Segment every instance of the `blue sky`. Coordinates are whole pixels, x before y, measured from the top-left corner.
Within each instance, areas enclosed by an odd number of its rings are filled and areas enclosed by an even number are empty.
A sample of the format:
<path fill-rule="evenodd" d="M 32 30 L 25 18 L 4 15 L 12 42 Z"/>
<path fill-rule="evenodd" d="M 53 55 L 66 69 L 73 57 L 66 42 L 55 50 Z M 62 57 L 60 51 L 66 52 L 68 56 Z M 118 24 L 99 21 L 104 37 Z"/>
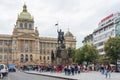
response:
<path fill-rule="evenodd" d="M 105 17 L 113 13 L 120 12 L 120 0 L 0 0 L 0 34 L 12 34 L 13 28 L 14 28 L 14 24 L 16 24 L 17 17 L 18 15 L 22 10 L 24 3 L 26 3 L 28 11 L 29 12 L 34 16 L 35 26 L 36 28 L 37 26 L 40 34 L 40 37 L 57 37 L 57 29 L 55 26 L 55 25 L 58 21 L 59 25 L 59 29 L 60 27 L 64 32 L 68 31 L 68 27 L 71 33 L 72 32 L 75 37 L 76 37 L 77 41 L 77 48 L 81 47 L 82 45 L 82 41 L 84 38 L 86 36 L 90 34 L 98 27 L 98 23 Z"/>

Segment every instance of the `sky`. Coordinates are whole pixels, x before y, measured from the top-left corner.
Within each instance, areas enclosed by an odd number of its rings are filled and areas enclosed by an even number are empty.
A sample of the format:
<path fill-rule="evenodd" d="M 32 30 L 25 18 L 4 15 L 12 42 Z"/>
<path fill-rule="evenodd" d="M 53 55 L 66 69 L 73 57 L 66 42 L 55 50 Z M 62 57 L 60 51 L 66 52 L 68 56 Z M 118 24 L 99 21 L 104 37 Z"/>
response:
<path fill-rule="evenodd" d="M 120 12 L 120 0 L 0 0 L 0 34 L 7 34 L 12 35 L 13 30 L 14 26 L 16 23 L 17 17 L 20 12 L 22 12 L 23 7 L 24 3 L 26 3 L 28 12 L 31 13 L 32 16 L 34 16 L 34 26 L 37 27 L 40 35 L 38 36 L 43 37 L 52 37 L 57 38 L 57 28 L 55 25 L 56 23 L 60 24 L 57 26 L 65 33 L 69 30 L 75 37 L 77 41 L 76 46 L 78 48 L 82 46 L 83 45 L 82 42 L 84 39 L 84 37 L 90 34 L 98 27 L 98 23 L 104 18 L 109 15 L 113 13 Z"/>

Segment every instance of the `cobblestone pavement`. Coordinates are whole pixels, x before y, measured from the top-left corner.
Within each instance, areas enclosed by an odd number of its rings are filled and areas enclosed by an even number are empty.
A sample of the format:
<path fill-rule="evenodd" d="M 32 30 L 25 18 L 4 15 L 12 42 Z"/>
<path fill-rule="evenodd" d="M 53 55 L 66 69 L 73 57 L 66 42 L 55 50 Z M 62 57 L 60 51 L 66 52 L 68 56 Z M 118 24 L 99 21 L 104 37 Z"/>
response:
<path fill-rule="evenodd" d="M 113 73 L 115 72 L 111 73 L 111 78 L 106 78 L 105 75 L 103 75 L 99 72 L 94 71 L 90 72 L 86 72 L 74 75 L 73 77 L 73 75 L 67 76 L 63 73 L 58 73 L 44 72 L 40 72 L 32 71 L 30 71 L 26 73 L 29 73 L 36 74 L 49 76 L 56 77 L 68 78 L 72 80 L 72 79 L 81 80 L 120 80 L 120 73 Z"/>

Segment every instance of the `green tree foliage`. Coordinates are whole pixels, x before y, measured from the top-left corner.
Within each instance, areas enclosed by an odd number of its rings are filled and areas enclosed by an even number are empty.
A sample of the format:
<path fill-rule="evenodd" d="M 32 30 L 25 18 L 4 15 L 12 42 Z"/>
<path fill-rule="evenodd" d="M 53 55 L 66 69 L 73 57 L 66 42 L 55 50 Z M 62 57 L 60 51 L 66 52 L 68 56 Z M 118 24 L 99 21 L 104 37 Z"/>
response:
<path fill-rule="evenodd" d="M 88 62 L 93 62 L 93 64 L 96 60 L 97 58 L 98 60 L 98 52 L 95 47 L 96 46 L 90 45 L 86 45 L 87 50 L 85 56 L 85 60 Z"/>
<path fill-rule="evenodd" d="M 106 56 L 107 56 L 112 59 L 115 60 L 120 59 L 120 37 L 116 37 L 112 38 L 108 38 L 110 39 L 105 43 L 104 51 L 106 52 Z"/>
<path fill-rule="evenodd" d="M 81 48 L 79 49 L 77 49 L 77 54 L 76 52 L 75 59 L 76 63 L 78 63 L 82 64 L 82 63 L 85 59 L 85 54 L 81 52 Z"/>
<path fill-rule="evenodd" d="M 95 47 L 96 46 L 90 45 L 84 45 L 84 46 L 77 50 L 75 57 L 76 60 L 74 60 L 78 63 L 83 63 L 81 62 L 86 61 L 87 63 L 90 62 L 95 62 L 98 57 L 98 52 Z"/>
<path fill-rule="evenodd" d="M 117 60 L 120 59 L 120 37 L 115 37 L 113 38 L 109 38 L 107 42 L 106 41 L 104 49 L 106 53 L 106 55 L 107 57 L 113 60 L 114 60 L 114 61 L 116 65 L 116 72 L 117 70 Z"/>
<path fill-rule="evenodd" d="M 75 61 L 75 55 L 77 50 L 74 48 L 72 48 L 72 57 L 74 63 Z"/>

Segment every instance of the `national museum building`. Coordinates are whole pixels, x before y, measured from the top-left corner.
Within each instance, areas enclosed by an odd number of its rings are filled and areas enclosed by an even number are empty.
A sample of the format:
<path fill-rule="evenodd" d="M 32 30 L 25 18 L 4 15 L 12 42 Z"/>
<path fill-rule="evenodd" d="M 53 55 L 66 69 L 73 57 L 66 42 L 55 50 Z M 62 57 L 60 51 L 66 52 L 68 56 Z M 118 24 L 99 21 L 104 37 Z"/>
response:
<path fill-rule="evenodd" d="M 27 11 L 27 7 L 24 3 L 23 10 L 20 14 L 19 14 L 15 25 L 13 31 L 12 35 L 6 35 L 0 34 L 0 63 L 8 64 L 9 63 L 15 63 L 17 65 L 28 65 L 45 64 L 51 64 L 51 52 L 56 52 L 56 48 L 58 44 L 57 43 L 57 38 L 45 37 L 40 37 L 39 32 L 37 29 L 37 27 L 34 27 L 34 19 L 32 15 Z M 65 33 L 64 38 L 65 36 L 65 42 L 66 48 L 72 47 L 70 48 L 76 48 L 76 39 L 70 31 L 69 30 Z"/>

